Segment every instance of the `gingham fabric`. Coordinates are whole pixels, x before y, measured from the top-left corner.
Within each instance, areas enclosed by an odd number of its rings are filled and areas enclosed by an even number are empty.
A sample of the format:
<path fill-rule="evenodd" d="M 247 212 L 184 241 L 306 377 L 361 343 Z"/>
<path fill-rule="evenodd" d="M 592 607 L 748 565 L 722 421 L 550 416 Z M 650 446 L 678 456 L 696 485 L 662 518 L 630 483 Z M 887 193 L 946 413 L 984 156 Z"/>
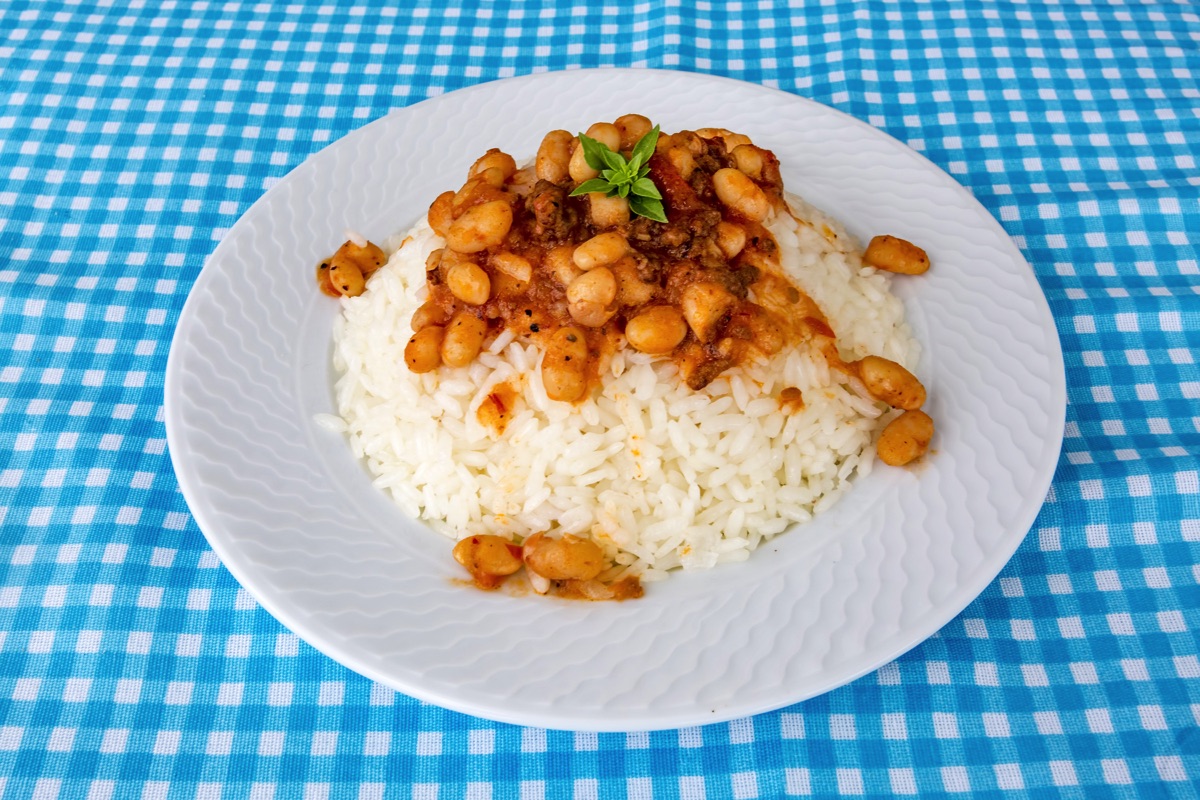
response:
<path fill-rule="evenodd" d="M 1187 3 L 820 0 L 791 10 L 771 2 L 494 2 L 459 8 L 168 0 L 0 2 L 0 797 L 7 798 L 528 798 L 866 796 L 1196 797 L 1200 773 L 1200 488 L 1196 453 L 1200 448 L 1200 200 L 1200 14 Z M 649 66 L 712 72 L 779 87 L 842 109 L 909 142 L 972 190 L 1023 248 L 1050 300 L 1065 350 L 1070 401 L 1064 450 L 1049 499 L 1018 554 L 980 598 L 936 636 L 892 664 L 841 689 L 777 713 L 681 731 L 597 735 L 509 727 L 427 706 L 358 677 L 297 640 L 239 588 L 206 545 L 179 492 L 165 445 L 161 392 L 169 342 L 185 298 L 209 251 L 261 192 L 316 150 L 393 108 L 469 84 L 528 72 L 600 65 Z"/>

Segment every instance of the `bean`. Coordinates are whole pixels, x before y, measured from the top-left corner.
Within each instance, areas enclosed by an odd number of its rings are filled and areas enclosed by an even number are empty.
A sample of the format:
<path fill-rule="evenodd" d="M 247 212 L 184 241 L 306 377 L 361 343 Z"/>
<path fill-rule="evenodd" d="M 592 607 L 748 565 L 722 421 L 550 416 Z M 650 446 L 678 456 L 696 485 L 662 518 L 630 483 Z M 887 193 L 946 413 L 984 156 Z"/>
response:
<path fill-rule="evenodd" d="M 487 331 L 486 323 L 466 310 L 459 310 L 450 320 L 441 344 L 441 357 L 446 364 L 453 367 L 462 367 L 470 363 L 480 351 Z"/>
<path fill-rule="evenodd" d="M 619 260 L 609 267 L 615 276 L 617 284 L 617 304 L 629 308 L 643 306 L 652 300 L 658 285 L 653 282 L 646 282 L 642 278 L 637 259 L 628 255 Z"/>
<path fill-rule="evenodd" d="M 568 310 L 572 319 L 579 324 L 592 328 L 599 328 L 606 324 L 616 312 L 616 307 L 608 307 L 589 301 L 579 301 L 568 304 Z"/>
<path fill-rule="evenodd" d="M 514 298 L 527 292 L 530 285 L 530 281 L 522 281 L 498 270 L 491 277 L 491 293 L 492 297 Z M 493 313 L 493 309 L 489 309 L 489 316 Z"/>
<path fill-rule="evenodd" d="M 437 274 L 434 282 L 446 282 L 450 271 L 458 264 L 465 262 L 472 262 L 472 256 L 463 254 L 447 248 L 437 251 L 441 255 L 431 264 L 432 258 L 426 262 L 426 272 L 436 270 Z"/>
<path fill-rule="evenodd" d="M 488 202 L 500 200 L 511 200 L 509 194 L 491 183 L 488 179 L 495 180 L 495 175 L 481 174 L 467 180 L 454 197 L 451 203 L 451 213 L 455 220 L 471 208 Z"/>
<path fill-rule="evenodd" d="M 873 397 L 897 408 L 912 410 L 920 408 L 926 399 L 926 390 L 919 380 L 909 371 L 896 362 L 869 354 L 858 362 L 860 376 L 866 389 Z"/>
<path fill-rule="evenodd" d="M 616 126 L 610 123 L 594 123 L 585 134 L 615 151 L 620 149 L 621 134 Z M 578 183 L 594 178 L 599 175 L 599 171 L 587 164 L 582 146 L 578 145 L 575 150 L 569 164 L 570 177 Z"/>
<path fill-rule="evenodd" d="M 490 149 L 473 164 L 469 171 L 468 177 L 474 177 L 489 169 L 498 169 L 502 177 L 501 184 L 517 171 L 517 166 L 513 157 L 495 148 Z"/>
<path fill-rule="evenodd" d="M 713 175 L 713 185 L 718 198 L 726 207 L 752 222 L 762 222 L 767 216 L 770 209 L 770 203 L 764 192 L 752 180 L 739 170 L 730 168 L 722 168 Z"/>
<path fill-rule="evenodd" d="M 627 114 L 615 119 L 614 124 L 620 132 L 620 150 L 631 150 L 641 138 L 652 130 L 653 126 L 651 120 L 643 115 L 635 114 Z"/>
<path fill-rule="evenodd" d="M 487 272 L 477 265 L 468 261 L 463 261 L 453 265 L 448 271 L 446 277 L 446 285 L 455 297 L 470 305 L 481 305 L 489 299 L 491 291 L 491 282 Z"/>
<path fill-rule="evenodd" d="M 697 130 L 696 134 L 705 139 L 721 138 L 725 145 L 726 152 L 730 153 L 738 146 L 751 144 L 750 138 L 742 134 L 738 134 L 723 128 L 703 128 Z"/>
<path fill-rule="evenodd" d="M 493 188 L 497 189 L 502 188 L 506 180 L 504 173 L 501 169 L 494 167 L 490 167 L 483 170 L 477 174 L 475 179 Z"/>
<path fill-rule="evenodd" d="M 336 298 L 342 295 L 335 289 L 329 277 L 329 260 L 327 259 L 318 264 L 316 270 L 316 278 L 320 291 L 325 295 Z"/>
<path fill-rule="evenodd" d="M 715 335 L 717 325 L 733 306 L 736 298 L 723 287 L 712 282 L 698 282 L 690 285 L 682 292 L 681 307 L 684 318 L 698 340 L 702 342 L 710 342 Z"/>
<path fill-rule="evenodd" d="M 451 225 L 446 237 L 448 246 L 459 253 L 475 253 L 502 243 L 510 231 L 513 221 L 513 212 L 510 204 L 502 200 L 494 200 L 470 208 Z"/>
<path fill-rule="evenodd" d="M 934 434 L 933 420 L 921 410 L 907 410 L 884 428 L 877 443 L 877 451 L 880 458 L 884 463 L 893 466 L 902 466 L 912 461 L 925 453 Z"/>
<path fill-rule="evenodd" d="M 438 236 L 446 237 L 453 220 L 452 205 L 456 193 L 452 191 L 446 191 L 437 196 L 429 208 L 428 219 L 430 226 Z"/>
<path fill-rule="evenodd" d="M 626 338 L 632 347 L 642 352 L 650 354 L 664 354 L 671 351 L 682 342 L 688 332 L 688 326 L 679 310 L 672 306 L 657 306 L 641 312 L 627 322 L 625 332 Z"/>
<path fill-rule="evenodd" d="M 609 228 L 627 224 L 630 219 L 630 208 L 628 199 L 617 196 L 609 197 L 601 192 L 587 194 L 589 202 L 592 221 L 594 226 L 598 228 Z"/>
<path fill-rule="evenodd" d="M 368 277 L 385 264 L 387 260 L 387 256 L 379 246 L 369 241 L 361 246 L 352 241 L 345 241 L 331 259 L 348 259 L 358 266 L 364 277 Z"/>
<path fill-rule="evenodd" d="M 429 325 L 421 328 L 410 339 L 405 348 L 405 361 L 410 371 L 416 373 L 423 373 L 431 371 L 437 368 L 441 362 L 441 356 L 440 349 L 442 345 L 445 329 L 438 325 Z"/>
<path fill-rule="evenodd" d="M 572 282 L 567 291 L 568 311 L 574 320 L 589 327 L 600 327 L 608 321 L 616 310 L 614 304 L 617 288 L 616 279 L 613 272 L 606 267 L 600 267 L 583 274 Z"/>
<path fill-rule="evenodd" d="M 666 153 L 668 159 L 672 164 L 676 170 L 685 180 L 689 179 L 696 167 L 695 158 L 687 148 L 683 147 L 671 147 Z"/>
<path fill-rule="evenodd" d="M 341 296 L 354 297 L 361 295 L 365 289 L 365 279 L 361 270 L 356 263 L 348 258 L 336 255 L 329 261 L 329 279 L 332 286 Z"/>
<path fill-rule="evenodd" d="M 414 332 L 418 332 L 427 327 L 433 325 L 444 326 L 448 318 L 447 312 L 441 305 L 428 300 L 414 312 L 411 321 L 411 327 Z"/>
<path fill-rule="evenodd" d="M 744 248 L 747 237 L 746 231 L 742 226 L 722 220 L 716 227 L 716 241 L 718 246 L 727 259 L 734 259 Z"/>
<path fill-rule="evenodd" d="M 506 251 L 492 255 L 491 262 L 493 268 L 520 282 L 529 282 L 532 276 L 532 265 L 527 259 L 521 256 Z"/>
<path fill-rule="evenodd" d="M 470 573 L 480 588 L 489 589 L 497 588 L 507 576 L 516 572 L 522 567 L 521 548 L 502 537 L 484 534 L 468 537 L 459 541 L 452 551 L 454 559 Z"/>
<path fill-rule="evenodd" d="M 681 147 L 687 150 L 694 156 L 699 156 L 705 154 L 708 149 L 705 139 L 693 131 L 682 131 L 673 135 L 672 140 L 672 147 Z"/>
<path fill-rule="evenodd" d="M 577 144 L 571 156 L 568 169 L 571 180 L 578 184 L 590 180 L 599 176 L 600 171 L 592 167 L 587 163 L 584 149 L 581 144 Z"/>
<path fill-rule="evenodd" d="M 574 138 L 570 133 L 564 130 L 556 130 L 548 133 L 543 139 L 538 149 L 535 164 L 535 169 L 538 179 L 557 184 L 563 183 L 570 177 L 569 168 L 571 160 L 571 148 Z"/>
<path fill-rule="evenodd" d="M 730 153 L 739 146 L 752 145 L 751 139 L 747 136 L 743 134 L 730 133 L 722 137 L 726 147 L 726 151 Z"/>
<path fill-rule="evenodd" d="M 573 260 L 576 266 L 586 271 L 613 263 L 626 254 L 629 249 L 628 241 L 621 233 L 613 231 L 596 235 L 578 246 L 573 253 Z"/>
<path fill-rule="evenodd" d="M 761 179 L 762 171 L 764 164 L 763 156 L 757 147 L 747 144 L 742 144 L 732 149 L 731 154 L 739 170 L 753 179 Z"/>
<path fill-rule="evenodd" d="M 548 251 L 544 258 L 544 264 L 564 288 L 570 285 L 583 271 L 574 264 L 573 257 L 575 246 L 564 244 L 555 247 Z"/>
<path fill-rule="evenodd" d="M 621 143 L 621 133 L 617 126 L 611 123 L 597 122 L 588 128 L 586 135 L 600 142 L 615 152 L 619 151 Z"/>
<path fill-rule="evenodd" d="M 613 302 L 616 294 L 616 280 L 612 271 L 606 267 L 599 267 L 581 275 L 573 281 L 567 290 L 567 297 L 569 302 L 584 301 L 596 303 L 605 306 Z"/>
<path fill-rule="evenodd" d="M 541 369 L 542 380 L 548 397 L 555 401 L 573 402 L 582 397 L 587 388 L 588 345 L 583 330 L 573 326 L 567 326 L 556 330 L 547 342 Z"/>
<path fill-rule="evenodd" d="M 921 248 L 903 239 L 883 234 L 872 239 L 863 255 L 863 263 L 868 266 L 898 274 L 922 274 L 930 268 L 930 262 L 927 253 Z"/>
<path fill-rule="evenodd" d="M 500 178 L 499 170 L 486 169 L 480 174 L 468 179 L 455 194 L 454 199 L 450 201 L 450 211 L 455 219 L 462 216 L 470 207 L 484 203 L 489 203 L 493 200 L 511 200 L 509 193 L 504 191 L 502 187 L 504 183 Z"/>
<path fill-rule="evenodd" d="M 529 537 L 522 549 L 527 568 L 547 579 L 554 580 L 591 580 L 597 577 L 606 565 L 602 550 L 592 541 L 565 534 L 560 538 L 552 538 L 539 534 Z"/>

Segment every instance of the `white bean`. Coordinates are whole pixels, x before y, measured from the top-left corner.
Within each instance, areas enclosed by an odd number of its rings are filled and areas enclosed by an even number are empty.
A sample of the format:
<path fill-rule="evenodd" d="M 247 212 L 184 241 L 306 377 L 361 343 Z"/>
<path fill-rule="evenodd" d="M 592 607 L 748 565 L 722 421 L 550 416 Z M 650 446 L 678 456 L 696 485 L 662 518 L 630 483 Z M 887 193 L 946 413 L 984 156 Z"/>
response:
<path fill-rule="evenodd" d="M 583 302 L 595 303 L 601 306 L 607 306 L 612 303 L 616 295 L 617 286 L 615 277 L 612 271 L 606 267 L 599 267 L 581 275 L 572 282 L 567 290 L 567 298 L 570 303 Z"/>
<path fill-rule="evenodd" d="M 761 178 L 764 160 L 758 148 L 748 144 L 743 144 L 734 148 L 731 153 L 739 170 L 748 176 L 755 179 Z"/>
<path fill-rule="evenodd" d="M 444 334 L 444 328 L 437 325 L 431 325 L 422 328 L 410 339 L 405 348 L 405 361 L 410 371 L 414 373 L 423 373 L 431 371 L 437 368 L 441 362 L 441 355 L 440 351 Z"/>
<path fill-rule="evenodd" d="M 452 208 L 455 192 L 451 191 L 446 191 L 437 196 L 430 207 L 428 213 L 428 221 L 431 227 L 438 236 L 445 238 L 453 221 Z"/>
<path fill-rule="evenodd" d="M 471 207 L 451 224 L 446 237 L 448 246 L 459 253 L 475 253 L 502 243 L 510 231 L 513 220 L 512 206 L 504 200 L 495 200 Z"/>
<path fill-rule="evenodd" d="M 630 345 L 641 352 L 652 354 L 668 353 L 681 343 L 687 334 L 688 327 L 679 310 L 672 306 L 658 306 L 646 310 L 629 320 L 626 325 L 625 334 Z"/>
<path fill-rule="evenodd" d="M 597 177 L 600 172 L 587 164 L 582 144 L 577 144 L 569 164 L 569 172 L 571 179 L 578 183 Z M 594 123 L 585 134 L 615 151 L 620 149 L 620 131 L 610 123 Z"/>
<path fill-rule="evenodd" d="M 554 247 L 546 253 L 544 261 L 546 267 L 556 279 L 564 288 L 570 285 L 583 272 L 573 261 L 574 246 L 565 244 Z"/>
<path fill-rule="evenodd" d="M 610 228 L 626 224 L 630 219 L 630 208 L 628 199 L 617 196 L 610 197 L 601 192 L 587 194 L 589 202 L 592 221 L 597 228 Z"/>
<path fill-rule="evenodd" d="M 573 253 L 573 260 L 576 266 L 586 271 L 615 262 L 627 253 L 629 248 L 628 240 L 620 233 L 614 231 L 599 234 L 578 246 Z"/>
<path fill-rule="evenodd" d="M 929 270 L 930 262 L 928 256 L 924 250 L 908 241 L 897 237 L 884 235 L 873 237 L 863 255 L 863 264 L 890 272 L 902 274 L 921 274 Z"/>
<path fill-rule="evenodd" d="M 926 391 L 919 379 L 901 365 L 893 361 L 869 354 L 858 362 L 859 373 L 865 387 L 872 396 L 897 408 L 912 410 L 920 408 L 926 399 Z"/>
<path fill-rule="evenodd" d="M 501 184 L 516 172 L 517 168 L 514 158 L 496 148 L 492 148 L 475 162 L 470 169 L 468 177 L 473 177 L 480 174 L 489 169 L 498 169 L 502 177 Z"/>
<path fill-rule="evenodd" d="M 546 344 L 546 348 L 541 369 L 543 383 L 548 397 L 552 400 L 571 402 L 578 400 L 587 389 L 587 376 L 588 348 L 585 335 L 579 328 L 568 326 L 555 331 Z"/>
<path fill-rule="evenodd" d="M 722 168 L 713 175 L 713 185 L 718 198 L 727 208 L 753 222 L 761 222 L 766 218 L 770 210 L 770 203 L 765 193 L 752 180 L 739 170 L 730 168 Z"/>
<path fill-rule="evenodd" d="M 571 159 L 571 145 L 575 138 L 566 130 L 555 130 L 548 133 L 543 139 L 538 149 L 535 164 L 535 168 L 538 179 L 558 184 L 565 182 L 570 175 L 569 170 Z"/>
<path fill-rule="evenodd" d="M 716 227 L 716 243 L 727 259 L 733 259 L 743 250 L 747 238 L 745 229 L 740 225 L 722 220 Z"/>
<path fill-rule="evenodd" d="M 613 121 L 620 133 L 620 150 L 631 150 L 641 138 L 652 130 L 653 125 L 650 119 L 642 115 L 636 114 L 625 114 Z"/>
<path fill-rule="evenodd" d="M 496 270 L 520 282 L 528 282 L 532 276 L 532 265 L 528 260 L 521 256 L 506 251 L 498 253 L 492 256 L 491 263 Z"/>
<path fill-rule="evenodd" d="M 454 367 L 466 366 L 474 359 L 481 349 L 486 333 L 486 323 L 469 312 L 464 310 L 456 313 L 447 325 L 440 349 L 442 360 L 448 365 Z"/>
<path fill-rule="evenodd" d="M 491 282 L 487 272 L 477 265 L 468 261 L 463 261 L 452 265 L 446 275 L 446 285 L 455 297 L 470 305 L 481 305 L 489 299 L 491 291 Z"/>
<path fill-rule="evenodd" d="M 699 341 L 708 342 L 714 337 L 718 323 L 734 304 L 735 298 L 722 286 L 708 282 L 700 282 L 689 285 L 683 292 L 681 302 L 683 316 Z"/>

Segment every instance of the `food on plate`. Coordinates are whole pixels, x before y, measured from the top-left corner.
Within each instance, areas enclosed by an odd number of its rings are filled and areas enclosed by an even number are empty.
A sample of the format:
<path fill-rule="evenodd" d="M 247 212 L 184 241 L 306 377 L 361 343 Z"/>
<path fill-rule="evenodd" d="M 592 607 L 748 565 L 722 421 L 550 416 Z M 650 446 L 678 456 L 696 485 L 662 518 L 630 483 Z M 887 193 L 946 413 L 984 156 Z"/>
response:
<path fill-rule="evenodd" d="M 492 589 L 521 574 L 535 592 L 589 600 L 631 599 L 675 568 L 698 569 L 744 559 L 764 540 L 827 509 L 879 460 L 890 465 L 905 465 L 925 454 L 934 433 L 923 384 L 913 372 L 919 353 L 886 273 L 919 274 L 930 266 L 926 252 L 901 238 L 877 236 L 864 253 L 839 224 L 784 190 L 777 156 L 744 136 L 718 127 L 665 135 L 644 116 L 630 114 L 573 135 L 562 129 L 545 135 L 527 166 L 495 148 L 473 162 L 461 187 L 437 194 L 424 221 L 383 248 L 354 236 L 317 268 L 321 291 L 343 298 L 334 334 L 338 416 L 325 423 L 348 434 L 354 452 L 401 507 L 457 541 L 452 554 L 480 588 Z"/>
<path fill-rule="evenodd" d="M 890 422 L 880 435 L 877 445 L 878 454 L 884 463 L 894 466 L 903 466 L 925 453 L 934 432 L 934 426 L 931 418 L 921 410 L 908 410 Z"/>
<path fill-rule="evenodd" d="M 929 269 L 930 263 L 926 252 L 921 248 L 903 239 L 887 235 L 873 237 L 863 254 L 863 263 L 881 270 L 902 274 L 922 274 Z"/>
<path fill-rule="evenodd" d="M 318 286 L 323 293 L 332 297 L 355 297 L 361 295 L 365 289 L 365 281 L 388 260 L 381 247 L 361 239 L 347 240 L 332 256 L 318 264 L 316 275 Z"/>

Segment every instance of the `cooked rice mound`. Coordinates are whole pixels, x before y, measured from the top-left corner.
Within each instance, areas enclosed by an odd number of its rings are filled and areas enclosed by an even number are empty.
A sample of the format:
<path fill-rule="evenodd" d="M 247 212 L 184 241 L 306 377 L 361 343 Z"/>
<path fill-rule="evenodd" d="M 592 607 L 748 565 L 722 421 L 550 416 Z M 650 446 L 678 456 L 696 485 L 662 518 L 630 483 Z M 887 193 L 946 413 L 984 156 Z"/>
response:
<path fill-rule="evenodd" d="M 470 366 L 415 374 L 405 365 L 404 348 L 412 334 L 409 320 L 426 295 L 425 257 L 444 243 L 424 221 L 411 231 L 360 297 L 344 298 L 334 333 L 338 417 L 323 417 L 323 425 L 347 432 L 354 455 L 364 459 L 377 487 L 388 491 L 405 512 L 453 539 L 484 533 L 521 537 L 544 531 L 590 536 L 618 566 L 601 577 L 608 580 L 636 573 L 644 582 L 662 578 L 673 568 L 698 569 L 745 559 L 761 542 L 830 507 L 873 465 L 875 433 L 895 415 L 806 344 L 790 345 L 772 359 L 730 368 L 699 392 L 684 386 L 670 357 L 645 355 L 628 348 L 618 351 L 602 374 L 601 386 L 579 405 L 548 400 L 541 382 L 540 348 L 507 332 L 496 337 Z M 793 214 L 777 213 L 766 225 L 779 244 L 782 269 L 824 311 L 847 361 L 874 353 L 913 370 L 919 353 L 887 275 L 861 266 L 861 249 L 839 225 L 796 198 L 789 198 Z M 515 390 L 518 399 L 502 435 L 479 421 L 477 409 L 503 383 Z M 802 391 L 803 408 L 784 407 L 778 396 L 786 386 Z"/>

